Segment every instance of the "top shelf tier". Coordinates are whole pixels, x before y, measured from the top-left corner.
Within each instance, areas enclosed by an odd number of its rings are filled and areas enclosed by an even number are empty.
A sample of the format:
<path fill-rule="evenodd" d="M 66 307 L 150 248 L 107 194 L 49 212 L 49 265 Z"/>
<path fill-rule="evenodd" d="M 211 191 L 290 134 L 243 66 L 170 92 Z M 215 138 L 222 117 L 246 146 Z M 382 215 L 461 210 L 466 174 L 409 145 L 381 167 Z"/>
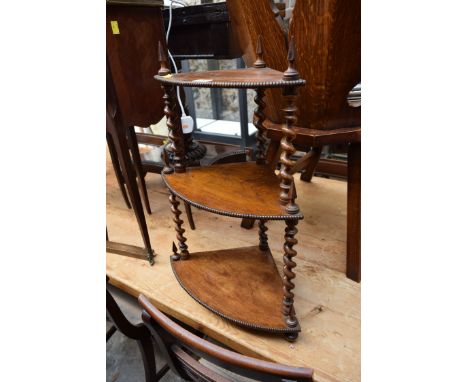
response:
<path fill-rule="evenodd" d="M 154 78 L 163 83 L 189 87 L 199 87 L 232 88 L 271 88 L 278 87 L 299 86 L 304 85 L 306 81 L 302 79 L 287 81 L 283 80 L 283 73 L 269 68 L 246 68 L 242 69 L 219 70 L 213 71 L 191 72 L 186 73 L 170 74 L 163 76 L 156 75 Z"/>

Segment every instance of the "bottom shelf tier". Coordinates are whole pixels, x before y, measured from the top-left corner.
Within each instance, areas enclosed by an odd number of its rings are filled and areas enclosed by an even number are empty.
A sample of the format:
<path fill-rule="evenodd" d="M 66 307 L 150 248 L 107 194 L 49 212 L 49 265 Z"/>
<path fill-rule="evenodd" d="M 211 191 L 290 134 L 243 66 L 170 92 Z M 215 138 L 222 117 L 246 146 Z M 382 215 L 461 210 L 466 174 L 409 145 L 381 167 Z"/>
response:
<path fill-rule="evenodd" d="M 191 297 L 204 306 L 218 315 L 239 325 L 258 330 L 276 333 L 291 333 L 300 331 L 299 325 L 293 328 L 287 327 L 282 313 L 283 287 L 282 280 L 269 250 L 263 251 L 256 246 L 205 252 L 191 253 L 187 260 L 171 260 L 173 271 L 180 284 Z"/>

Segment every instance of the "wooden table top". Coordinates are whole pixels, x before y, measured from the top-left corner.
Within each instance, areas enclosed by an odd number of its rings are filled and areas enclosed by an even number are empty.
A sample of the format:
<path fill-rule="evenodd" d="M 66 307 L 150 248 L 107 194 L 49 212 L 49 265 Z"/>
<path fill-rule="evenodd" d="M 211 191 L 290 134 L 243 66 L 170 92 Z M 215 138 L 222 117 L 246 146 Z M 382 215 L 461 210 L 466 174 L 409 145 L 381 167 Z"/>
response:
<path fill-rule="evenodd" d="M 312 183 L 305 183 L 296 178 L 298 202 L 305 217 L 298 225 L 297 263 L 295 285 L 295 307 L 302 330 L 297 341 L 291 344 L 281 336 L 262 334 L 244 329 L 230 323 L 211 312 L 192 299 L 180 286 L 171 269 L 169 258 L 175 234 L 167 191 L 159 174 L 147 174 L 147 183 L 150 202 L 154 213 L 147 219 L 151 238 L 156 252 L 155 264 L 152 268 L 146 261 L 107 253 L 107 270 L 111 283 L 135 296 L 144 293 L 156 307 L 242 353 L 280 363 L 314 368 L 317 381 L 360 381 L 360 285 L 346 278 L 344 274 L 346 253 L 346 182 L 319 178 L 314 178 Z M 192 232 L 186 223 L 189 251 L 204 251 L 254 245 L 258 242 L 257 228 L 247 230 L 240 228 L 240 220 L 194 209 L 194 217 L 197 228 Z M 127 209 L 120 194 L 111 165 L 107 165 L 107 226 L 110 240 L 136 245 L 142 245 L 136 221 L 131 210 Z M 268 233 L 271 250 L 278 268 L 282 267 L 282 247 L 285 222 L 280 221 L 268 222 Z"/>

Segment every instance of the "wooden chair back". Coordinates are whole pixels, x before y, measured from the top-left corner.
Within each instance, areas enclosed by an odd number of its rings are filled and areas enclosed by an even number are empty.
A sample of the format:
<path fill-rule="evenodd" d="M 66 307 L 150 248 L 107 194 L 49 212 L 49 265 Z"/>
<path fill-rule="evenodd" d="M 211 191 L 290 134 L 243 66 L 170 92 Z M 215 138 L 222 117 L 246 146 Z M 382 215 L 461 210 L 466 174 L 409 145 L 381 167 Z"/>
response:
<path fill-rule="evenodd" d="M 257 0 L 253 2 L 250 0 L 226 0 L 230 19 L 232 26 L 242 52 L 242 56 L 247 67 L 252 67 L 256 59 L 256 49 L 258 36 L 262 34 L 263 58 L 267 66 L 273 69 L 283 72 L 288 67 L 287 56 L 287 45 L 284 30 L 275 18 L 275 15 L 272 9 L 270 0 Z M 270 120 L 278 123 L 282 123 L 282 98 L 280 89 L 267 89 L 265 93 L 265 102 L 266 104 L 265 113 Z"/>
<path fill-rule="evenodd" d="M 294 37 L 296 49 L 296 67 L 301 77 L 307 81 L 306 86 L 299 88 L 298 107 L 298 126 L 313 129 L 333 129 L 360 125 L 360 108 L 350 107 L 347 102 L 347 95 L 360 80 L 360 0 L 296 0 L 289 26 L 289 39 Z M 287 40 L 284 36 L 284 31 L 276 19 L 270 0 L 256 0 L 255 5 L 249 0 L 227 0 L 231 21 L 234 25 L 246 65 L 251 66 L 255 60 L 255 48 L 258 34 L 263 36 L 263 44 L 264 60 L 269 67 L 281 71 L 287 69 Z M 279 91 L 266 92 L 266 102 L 270 107 L 265 112 L 269 120 L 275 123 L 282 123 L 281 116 L 282 100 Z"/>
<path fill-rule="evenodd" d="M 143 308 L 142 319 L 152 334 L 162 354 L 172 371 L 184 379 L 195 381 L 215 381 L 219 382 L 240 381 L 270 381 L 274 382 L 287 381 L 313 381 L 313 370 L 307 368 L 293 367 L 265 361 L 242 355 L 226 349 L 203 339 L 183 328 L 154 307 L 144 295 L 140 295 L 138 301 Z M 207 367 L 207 362 L 212 365 L 216 367 Z"/>
<path fill-rule="evenodd" d="M 360 0 L 297 0 L 293 11 L 289 29 L 290 38 L 294 36 L 296 47 L 296 68 L 300 74 L 307 82 L 306 86 L 299 90 L 298 115 L 298 122 L 300 126 L 315 129 L 335 129 L 360 125 L 360 109 L 348 105 L 347 98 L 350 91 L 359 83 L 361 78 L 360 67 L 361 63 L 360 34 Z"/>

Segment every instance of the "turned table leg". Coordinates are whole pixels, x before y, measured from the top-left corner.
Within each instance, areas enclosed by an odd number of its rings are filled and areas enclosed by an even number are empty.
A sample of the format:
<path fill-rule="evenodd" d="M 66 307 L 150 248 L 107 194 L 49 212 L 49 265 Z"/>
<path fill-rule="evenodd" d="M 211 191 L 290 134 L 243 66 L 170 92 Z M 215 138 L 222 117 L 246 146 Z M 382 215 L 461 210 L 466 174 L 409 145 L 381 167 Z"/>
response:
<path fill-rule="evenodd" d="M 182 228 L 183 221 L 184 220 L 180 219 L 181 212 L 178 207 L 180 203 L 177 199 L 175 195 L 171 191 L 169 199 L 172 205 L 171 210 L 173 212 L 174 216 L 173 220 L 176 225 L 175 229 L 177 233 L 178 246 L 181 254 L 175 254 L 170 257 L 174 260 L 178 260 L 180 259 L 185 260 L 189 258 L 189 253 L 187 244 L 185 243 L 187 239 L 184 236 L 185 229 Z"/>
<path fill-rule="evenodd" d="M 297 240 L 295 237 L 298 231 L 296 227 L 298 220 L 287 220 L 286 223 L 285 233 L 284 254 L 283 259 L 284 263 L 283 270 L 283 314 L 285 318 L 285 321 L 288 327 L 293 328 L 297 327 L 298 323 L 293 306 L 294 302 L 294 294 L 291 289 L 294 289 L 295 285 L 292 281 L 296 276 L 293 270 L 296 266 L 296 264 L 293 260 L 297 253 L 292 247 L 297 244 Z M 299 333 L 288 333 L 286 336 L 288 340 L 292 341 L 296 339 Z"/>

